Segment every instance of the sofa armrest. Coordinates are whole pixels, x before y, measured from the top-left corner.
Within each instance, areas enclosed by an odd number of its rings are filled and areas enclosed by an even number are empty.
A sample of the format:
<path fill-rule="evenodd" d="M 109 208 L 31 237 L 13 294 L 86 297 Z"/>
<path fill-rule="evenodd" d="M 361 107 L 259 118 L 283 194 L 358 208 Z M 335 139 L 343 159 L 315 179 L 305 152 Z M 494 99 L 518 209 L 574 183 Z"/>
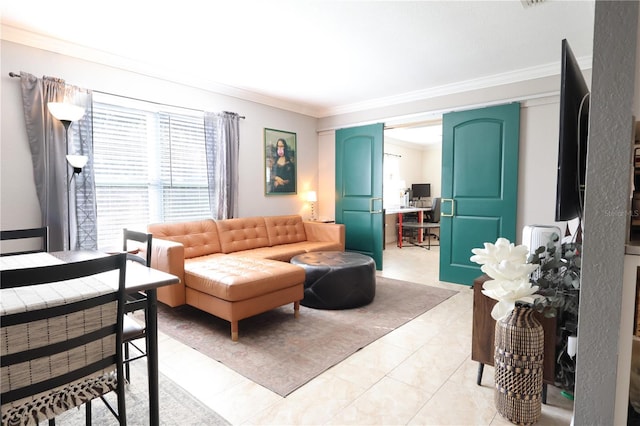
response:
<path fill-rule="evenodd" d="M 303 222 L 307 239 L 309 241 L 317 241 L 338 242 L 344 252 L 345 248 L 345 225 L 341 224 L 317 222 L 306 221 Z"/>
<path fill-rule="evenodd" d="M 154 238 L 152 244 L 151 267 L 176 276 L 180 279 L 180 283 L 173 285 L 158 288 L 158 300 L 172 307 L 183 305 L 186 301 L 184 278 L 184 246 L 180 243 L 172 241 Z"/>

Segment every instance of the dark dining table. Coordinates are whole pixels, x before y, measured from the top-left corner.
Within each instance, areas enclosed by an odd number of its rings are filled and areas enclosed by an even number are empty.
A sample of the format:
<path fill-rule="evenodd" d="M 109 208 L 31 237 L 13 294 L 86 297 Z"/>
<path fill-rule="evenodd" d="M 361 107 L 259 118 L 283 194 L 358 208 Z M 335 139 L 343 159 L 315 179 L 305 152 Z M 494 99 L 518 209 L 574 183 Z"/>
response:
<path fill-rule="evenodd" d="M 159 385 L 158 376 L 159 372 L 157 322 L 157 288 L 178 283 L 179 277 L 151 268 L 144 266 L 137 262 L 127 261 L 125 285 L 127 293 L 134 294 L 142 291 L 146 294 L 147 308 L 145 337 L 148 350 L 147 357 L 148 373 L 149 407 L 150 425 L 154 426 L 159 425 Z M 91 259 L 108 255 L 108 253 L 90 250 L 81 250 L 77 251 L 66 251 L 46 253 L 32 253 L 0 257 L 0 270 L 15 269 L 26 267 L 43 266 L 51 265 L 62 262 L 73 262 Z M 117 275 L 114 274 L 114 285 L 117 284 Z M 4 298 L 0 298 L 1 305 Z"/>

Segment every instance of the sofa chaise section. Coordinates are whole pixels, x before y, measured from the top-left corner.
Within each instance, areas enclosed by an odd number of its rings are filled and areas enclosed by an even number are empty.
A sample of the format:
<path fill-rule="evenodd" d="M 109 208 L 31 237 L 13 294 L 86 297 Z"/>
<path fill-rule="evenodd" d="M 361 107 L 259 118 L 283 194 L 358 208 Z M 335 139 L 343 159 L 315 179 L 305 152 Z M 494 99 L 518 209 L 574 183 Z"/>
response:
<path fill-rule="evenodd" d="M 190 262 L 185 265 L 185 278 L 188 283 L 186 287 L 186 303 L 190 305 L 231 322 L 231 336 L 234 341 L 238 339 L 238 321 L 292 302 L 294 303 L 294 316 L 298 318 L 300 302 L 304 295 L 305 271 L 293 264 L 266 259 L 258 259 L 229 256 L 223 256 L 209 262 Z"/>
<path fill-rule="evenodd" d="M 344 225 L 304 222 L 299 215 L 240 218 L 215 221 L 205 220 L 177 223 L 148 225 L 148 231 L 154 235 L 152 267 L 177 275 L 181 280 L 180 284 L 159 289 L 158 300 L 172 307 L 187 304 L 229 321 L 233 341 L 238 339 L 238 321 L 288 303 L 294 303 L 294 315 L 298 315 L 300 301 L 303 297 L 305 276 L 304 269 L 289 263 L 290 257 L 307 252 L 323 250 L 344 251 L 345 237 Z"/>

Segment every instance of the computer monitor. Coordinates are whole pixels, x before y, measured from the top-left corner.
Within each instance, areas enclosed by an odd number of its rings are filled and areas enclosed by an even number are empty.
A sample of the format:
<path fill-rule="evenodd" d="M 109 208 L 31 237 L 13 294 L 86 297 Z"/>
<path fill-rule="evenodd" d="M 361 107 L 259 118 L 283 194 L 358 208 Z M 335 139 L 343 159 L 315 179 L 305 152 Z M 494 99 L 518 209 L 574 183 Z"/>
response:
<path fill-rule="evenodd" d="M 414 199 L 429 198 L 430 196 L 430 184 L 426 183 L 422 183 L 420 184 L 412 184 L 412 193 L 411 197 Z"/>

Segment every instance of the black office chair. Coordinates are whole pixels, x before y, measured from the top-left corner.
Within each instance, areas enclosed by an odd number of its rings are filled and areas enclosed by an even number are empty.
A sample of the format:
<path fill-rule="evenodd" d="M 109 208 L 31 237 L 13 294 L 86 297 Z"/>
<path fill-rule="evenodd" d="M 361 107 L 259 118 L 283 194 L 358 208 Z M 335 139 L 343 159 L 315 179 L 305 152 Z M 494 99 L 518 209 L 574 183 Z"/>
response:
<path fill-rule="evenodd" d="M 440 210 L 441 198 L 435 196 L 432 200 L 431 210 L 425 213 L 424 222 L 434 223 L 438 223 L 440 220 Z"/>
<path fill-rule="evenodd" d="M 38 252 L 48 252 L 48 226 L 35 228 L 8 230 L 0 231 L 0 241 L 19 240 L 36 239 L 36 238 L 40 239 L 40 244 L 38 249 L 15 251 L 11 250 L 0 253 L 0 256 L 5 256 L 9 255 L 33 253 Z"/>
<path fill-rule="evenodd" d="M 146 329 L 146 323 L 148 316 L 146 295 L 142 291 L 134 294 L 130 294 L 126 295 L 125 313 L 123 329 L 124 353 L 125 379 L 130 382 L 130 362 L 147 356 L 147 348 L 140 345 L 134 342 L 145 337 Z M 151 263 L 152 235 L 147 233 L 125 229 L 123 231 L 123 250 L 126 254 L 127 260 L 138 262 L 143 265 L 149 267 Z M 145 323 L 144 325 L 132 319 L 128 314 L 132 313 L 143 309 L 145 317 Z M 131 347 L 136 350 L 136 355 L 132 356 L 130 352 Z M 130 246 L 128 242 L 134 242 L 138 244 Z"/>
<path fill-rule="evenodd" d="M 91 401 L 99 396 L 122 425 L 126 425 L 125 391 L 122 367 L 123 357 L 122 349 L 126 264 L 126 257 L 124 253 L 78 262 L 0 271 L 1 289 L 6 289 L 52 283 L 62 285 L 63 281 L 87 277 L 109 271 L 119 270 L 117 289 L 105 285 L 100 294 L 57 304 L 38 306 L 33 310 L 28 310 L 29 303 L 15 303 L 13 307 L 5 305 L 6 312 L 0 317 L 0 344 L 3 348 L 1 410 L 3 424 L 36 424 L 45 420 L 54 425 L 56 416 L 72 408 L 86 404 L 86 425 L 91 424 Z M 104 395 L 112 391 L 117 392 L 117 411 L 104 399 Z"/>
<path fill-rule="evenodd" d="M 427 217 L 424 222 L 424 224 L 427 228 L 426 236 L 428 240 L 428 247 L 431 248 L 431 237 L 434 237 L 434 239 L 439 240 L 440 219 L 441 215 L 441 198 L 433 198 L 431 211 L 427 213 Z M 431 232 L 432 229 L 438 229 L 438 233 L 437 235 Z"/>

